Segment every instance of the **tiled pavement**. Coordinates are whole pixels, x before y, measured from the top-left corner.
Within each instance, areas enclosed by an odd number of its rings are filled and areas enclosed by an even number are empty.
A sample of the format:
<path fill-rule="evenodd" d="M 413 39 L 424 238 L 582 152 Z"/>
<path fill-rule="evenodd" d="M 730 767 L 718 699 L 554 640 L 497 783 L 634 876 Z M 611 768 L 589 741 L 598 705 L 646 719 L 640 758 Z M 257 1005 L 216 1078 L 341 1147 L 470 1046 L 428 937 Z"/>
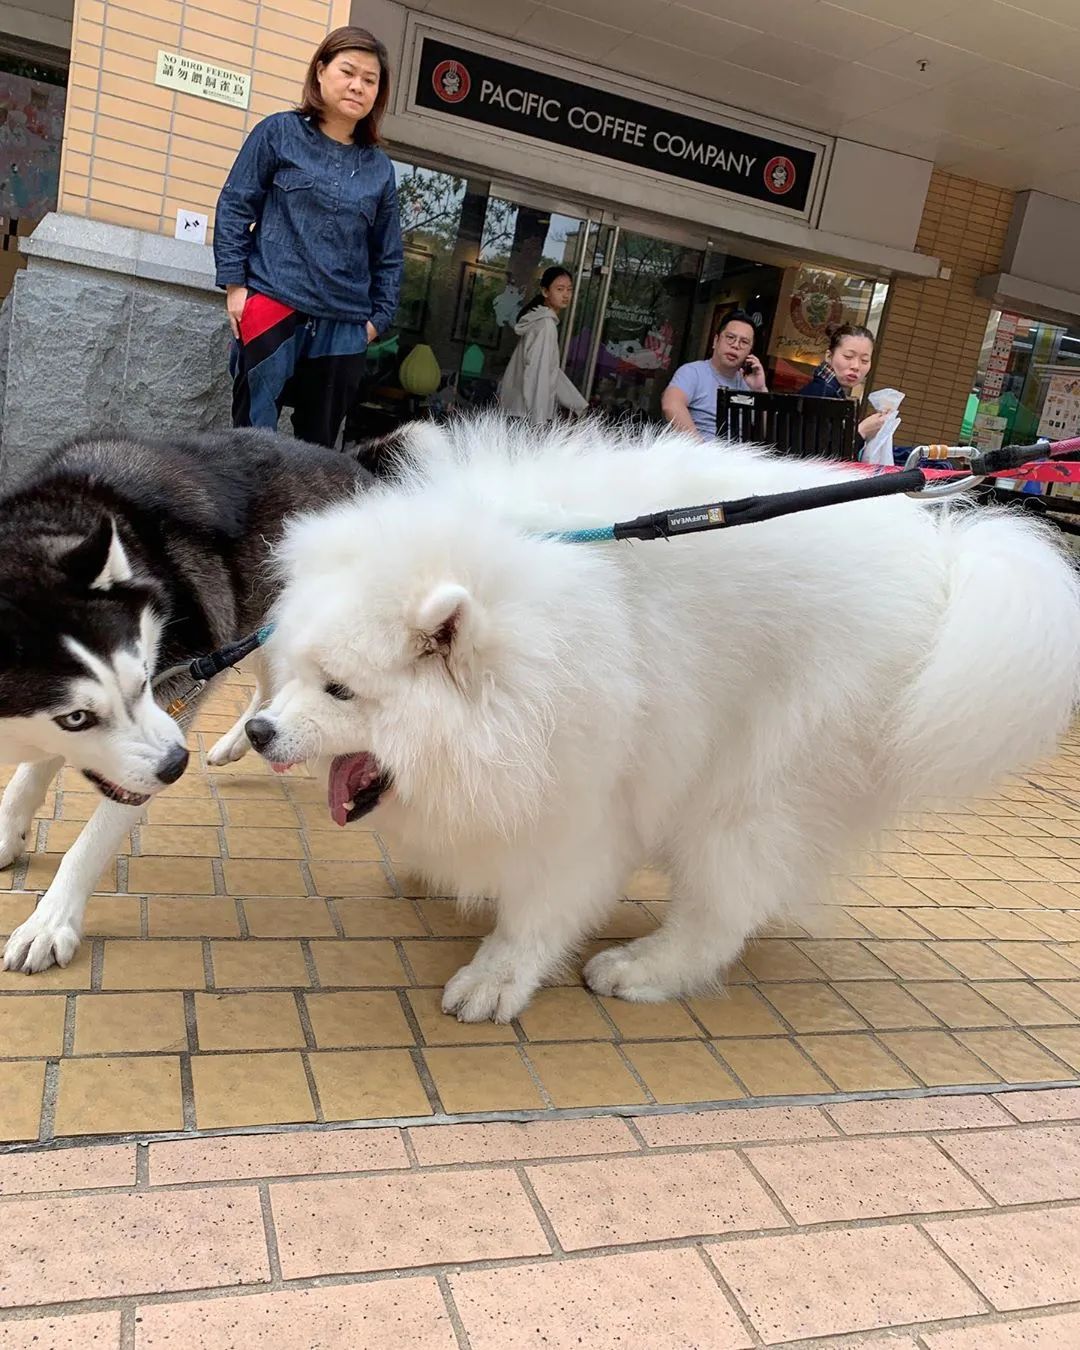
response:
<path fill-rule="evenodd" d="M 771 932 L 728 974 L 728 995 L 648 1008 L 594 997 L 575 978 L 544 992 L 512 1027 L 462 1026 L 439 1012 L 439 989 L 486 928 L 418 887 L 372 832 L 334 829 L 310 779 L 274 776 L 252 757 L 226 771 L 192 771 L 160 799 L 90 906 L 90 938 L 70 968 L 31 978 L 0 974 L 0 1141 L 0 1261 L 0 1347 L 209 1345 L 713 1346 L 882 1343 L 878 1328 L 911 1327 L 883 1344 L 937 1350 L 1080 1345 L 1080 1122 L 1080 1090 L 1004 1091 L 1006 1087 L 1080 1083 L 1080 739 L 1050 764 L 977 803 L 927 804 L 840 879 L 832 903 Z M 68 775 L 44 806 L 33 853 L 0 880 L 0 933 L 24 917 L 97 799 Z M 599 943 L 649 931 L 666 904 L 663 877 L 637 876 Z M 203 753 L 245 702 L 242 678 L 224 686 L 191 735 Z M 428 1124 L 446 1116 L 543 1116 L 535 1125 Z M 171 1135 L 188 1139 L 116 1144 L 115 1137 Z M 912 1101 L 839 1101 L 900 1092 Z M 209 1140 L 204 1131 L 266 1130 Z"/>
<path fill-rule="evenodd" d="M 187 1350 L 422 1347 L 426 1350 L 525 1350 L 534 1346 L 722 1350 L 765 1345 L 991 1350 L 1018 1345 L 1063 1350 L 1080 1342 L 1080 1089 L 805 1107 L 734 1109 L 644 1117 L 312 1131 L 75 1148 L 0 1158 L 0 1341 L 5 1350 L 147 1350 L 183 1346 Z"/>
<path fill-rule="evenodd" d="M 1080 1080 L 1080 788 L 1080 786 L 1080 742 L 1040 773 L 1006 787 L 996 799 L 912 816 L 837 884 L 836 901 L 759 941 L 728 975 L 728 995 L 654 1007 L 596 998 L 570 974 L 564 986 L 544 991 L 513 1026 L 462 1026 L 439 1011 L 440 985 L 473 951 L 487 918 L 464 919 L 448 901 L 426 897 L 370 831 L 332 827 L 312 779 L 274 776 L 252 755 L 228 771 L 192 771 L 154 803 L 128 854 L 109 870 L 89 911 L 90 939 L 70 966 L 35 977 L 0 975 L 0 1047 L 7 1087 L 0 1101 L 0 1139 L 14 1140 L 364 1118 L 662 1104 L 960 1085 Z M 45 805 L 34 853 L 0 876 L 0 933 L 23 918 L 97 800 L 80 777 L 68 775 Z M 666 904 L 663 878 L 647 873 L 638 877 L 598 940 L 625 938 L 652 929 Z M 242 705 L 243 691 L 234 682 L 203 715 L 192 743 L 204 750 Z"/>

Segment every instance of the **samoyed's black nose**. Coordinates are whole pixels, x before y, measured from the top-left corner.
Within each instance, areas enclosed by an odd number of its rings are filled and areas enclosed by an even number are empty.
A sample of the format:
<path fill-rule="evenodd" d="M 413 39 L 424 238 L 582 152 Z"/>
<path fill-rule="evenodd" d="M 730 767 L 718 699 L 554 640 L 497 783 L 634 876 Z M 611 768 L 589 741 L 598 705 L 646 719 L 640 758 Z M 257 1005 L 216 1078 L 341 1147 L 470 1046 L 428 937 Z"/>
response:
<path fill-rule="evenodd" d="M 266 749 L 274 738 L 276 732 L 273 722 L 264 717 L 257 717 L 248 721 L 245 725 L 245 730 L 252 746 L 256 751 L 261 752 Z"/>
<path fill-rule="evenodd" d="M 185 771 L 189 762 L 189 751 L 182 745 L 174 747 L 158 765 L 155 772 L 158 779 L 163 783 L 167 785 L 175 783 Z"/>

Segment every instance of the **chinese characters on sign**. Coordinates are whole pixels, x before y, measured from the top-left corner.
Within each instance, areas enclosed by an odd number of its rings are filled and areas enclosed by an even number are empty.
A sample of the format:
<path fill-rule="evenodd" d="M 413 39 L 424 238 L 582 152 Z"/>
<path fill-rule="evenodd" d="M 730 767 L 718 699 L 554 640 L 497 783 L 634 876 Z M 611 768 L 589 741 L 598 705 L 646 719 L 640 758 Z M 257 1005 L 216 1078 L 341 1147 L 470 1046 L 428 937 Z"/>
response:
<path fill-rule="evenodd" d="M 250 97 L 250 75 L 234 72 L 205 61 L 191 58 L 159 49 L 155 77 L 156 84 L 200 97 L 247 109 Z"/>

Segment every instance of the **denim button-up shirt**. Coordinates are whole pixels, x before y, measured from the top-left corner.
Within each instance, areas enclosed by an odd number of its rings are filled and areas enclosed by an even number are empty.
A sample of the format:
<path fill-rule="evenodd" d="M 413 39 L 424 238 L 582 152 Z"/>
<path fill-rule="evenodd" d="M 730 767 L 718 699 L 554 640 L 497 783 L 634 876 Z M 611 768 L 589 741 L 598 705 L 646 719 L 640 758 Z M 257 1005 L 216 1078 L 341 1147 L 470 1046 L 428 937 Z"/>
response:
<path fill-rule="evenodd" d="M 380 334 L 390 327 L 397 307 L 404 264 L 393 165 L 385 153 L 374 147 L 340 143 L 323 134 L 311 120 L 292 111 L 270 115 L 254 128 L 243 145 L 218 199 L 214 235 L 217 286 L 240 284 L 314 317 L 361 323 L 369 321 Z"/>

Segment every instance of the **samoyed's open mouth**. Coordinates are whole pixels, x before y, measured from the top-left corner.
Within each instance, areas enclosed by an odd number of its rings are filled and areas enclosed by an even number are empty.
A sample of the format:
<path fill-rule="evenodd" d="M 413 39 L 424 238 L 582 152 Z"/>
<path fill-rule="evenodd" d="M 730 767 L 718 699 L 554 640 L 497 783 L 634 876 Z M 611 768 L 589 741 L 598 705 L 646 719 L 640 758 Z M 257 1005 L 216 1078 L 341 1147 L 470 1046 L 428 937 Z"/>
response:
<path fill-rule="evenodd" d="M 336 824 L 344 826 L 361 818 L 373 809 L 390 785 L 389 775 L 382 770 L 374 756 L 369 751 L 337 756 L 332 762 L 328 782 L 328 802 L 331 815 Z"/>
<path fill-rule="evenodd" d="M 107 798 L 115 802 L 128 806 L 142 806 L 150 800 L 149 795 L 133 793 L 113 783 L 91 770 L 83 770 L 83 775 Z"/>

